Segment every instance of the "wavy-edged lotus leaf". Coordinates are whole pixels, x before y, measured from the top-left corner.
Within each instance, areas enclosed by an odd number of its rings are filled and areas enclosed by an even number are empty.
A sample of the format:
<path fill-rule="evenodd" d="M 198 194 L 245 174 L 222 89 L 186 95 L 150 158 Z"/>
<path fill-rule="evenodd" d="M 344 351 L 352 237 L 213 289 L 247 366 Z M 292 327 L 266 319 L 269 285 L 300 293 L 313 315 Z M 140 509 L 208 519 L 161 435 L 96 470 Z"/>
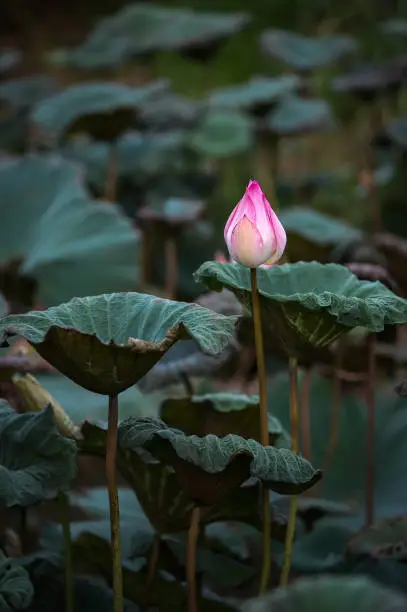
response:
<path fill-rule="evenodd" d="M 142 226 L 150 227 L 158 229 L 168 229 L 176 231 L 195 224 L 203 215 L 205 208 L 204 202 L 199 200 L 192 200 L 185 198 L 176 198 L 172 197 L 165 200 L 155 198 L 145 206 L 137 211 L 137 219 Z"/>
<path fill-rule="evenodd" d="M 142 105 L 160 95 L 168 89 L 168 80 L 158 80 L 146 85 L 136 87 L 114 82 L 85 83 L 72 85 L 63 91 L 40 102 L 33 109 L 31 115 L 31 122 L 46 136 L 58 140 L 67 135 L 77 133 L 88 133 L 96 139 L 112 141 L 134 125 L 137 113 Z"/>
<path fill-rule="evenodd" d="M 194 505 L 191 499 L 180 486 L 176 473 L 169 466 L 142 456 L 139 449 L 123 449 L 119 444 L 117 465 L 119 471 L 136 493 L 141 506 L 155 528 L 160 533 L 180 532 L 189 528 L 191 511 Z M 201 515 L 201 524 L 206 525 L 225 520 L 237 521 L 251 525 L 257 529 L 261 529 L 261 518 L 259 514 L 259 488 L 257 484 L 239 487 L 220 503 L 202 508 Z M 105 453 L 107 433 L 107 424 L 100 422 L 84 422 L 82 429 L 83 439 L 80 443 L 80 448 L 84 453 L 104 457 Z M 277 513 L 273 518 L 273 537 L 284 542 L 286 519 Z M 106 518 L 108 508 L 106 499 Z"/>
<path fill-rule="evenodd" d="M 361 530 L 354 536 L 348 544 L 346 551 L 348 555 L 355 556 L 369 556 L 376 559 L 386 558 L 401 561 L 407 561 L 407 516 L 399 516 L 397 517 L 387 518 Z"/>
<path fill-rule="evenodd" d="M 230 110 L 229 111 L 212 109 L 208 111 L 207 115 L 203 118 L 198 126 L 191 132 L 189 140 L 189 145 L 192 151 L 207 157 L 214 158 L 219 158 L 228 157 L 249 150 L 254 142 L 254 125 L 252 119 L 242 113 Z"/>
<path fill-rule="evenodd" d="M 7 216 L 7 224 L 2 224 L 0 247 L 0 261 L 17 263 L 15 275 L 23 287 L 33 281 L 37 285 L 34 289 L 35 297 L 47 306 L 57 304 L 73 297 L 112 291 L 131 290 L 137 282 L 138 234 L 127 217 L 118 208 L 106 203 L 92 201 L 81 183 L 77 167 L 65 161 L 52 157 L 31 156 L 0 163 L 0 184 L 2 195 L 3 214 Z"/>
<path fill-rule="evenodd" d="M 180 485 L 187 491 L 190 498 L 201 505 L 213 505 L 218 503 L 250 477 L 254 477 L 263 481 L 274 491 L 291 494 L 307 490 L 321 478 L 321 473 L 313 468 L 306 460 L 286 449 L 277 449 L 271 446 L 265 447 L 253 440 L 248 440 L 231 434 L 221 439 L 212 434 L 203 437 L 189 436 L 180 431 L 169 427 L 162 421 L 150 418 L 138 419 L 129 418 L 121 423 L 119 430 L 119 443 L 122 449 L 144 448 L 157 458 L 173 467 L 178 477 Z"/>
<path fill-rule="evenodd" d="M 293 207 L 280 211 L 279 218 L 284 227 L 288 237 L 287 249 L 289 254 L 290 261 L 315 261 L 328 262 L 333 248 L 346 242 L 362 238 L 362 232 L 343 221 L 330 216 L 313 209 L 302 207 Z"/>
<path fill-rule="evenodd" d="M 76 447 L 74 442 L 62 436 L 55 425 L 52 408 L 48 407 L 40 413 L 32 414 L 18 414 L 9 408 L 1 407 L 0 412 L 0 504 L 7 507 L 18 505 L 26 506 L 55 497 L 59 491 L 67 490 L 76 472 Z"/>
<path fill-rule="evenodd" d="M 367 101 L 373 100 L 380 93 L 387 91 L 397 90 L 401 85 L 404 77 L 402 67 L 396 62 L 387 62 L 382 64 L 368 63 L 361 64 L 356 66 L 346 74 L 335 77 L 331 83 L 332 90 L 337 93 L 352 93 Z"/>
<path fill-rule="evenodd" d="M 112 293 L 98 296 L 75 298 L 66 303 L 41 311 L 34 311 L 20 315 L 8 315 L 0 321 L 0 335 L 18 335 L 24 337 L 40 354 L 63 374 L 88 390 L 107 395 L 114 395 L 137 383 L 178 339 L 193 339 L 204 353 L 218 354 L 228 345 L 237 318 L 220 315 L 197 305 L 167 300 L 146 294 L 134 293 Z"/>
<path fill-rule="evenodd" d="M 194 125 L 197 121 L 203 109 L 203 103 L 199 101 L 179 96 L 172 93 L 167 94 L 159 99 L 150 101 L 140 109 L 140 122 L 153 129 L 158 130 L 172 130 L 176 127 L 188 127 Z"/>
<path fill-rule="evenodd" d="M 295 95 L 288 95 L 278 103 L 277 107 L 268 114 L 265 119 L 265 125 L 266 129 L 279 136 L 293 136 L 306 133 L 333 130 L 336 126 L 336 121 L 333 115 L 330 105 L 324 99 L 304 99 Z"/>
<path fill-rule="evenodd" d="M 298 90 L 301 83 L 300 78 L 295 75 L 283 75 L 279 77 L 267 77 L 255 75 L 247 82 L 242 84 L 226 87 L 212 92 L 209 96 L 208 101 L 211 106 L 221 109 L 233 109 L 247 111 L 251 111 L 255 114 L 262 114 L 267 111 L 283 96 Z"/>
<path fill-rule="evenodd" d="M 261 39 L 261 46 L 264 53 L 269 56 L 280 60 L 284 62 L 294 69 L 301 71 L 308 71 L 316 69 L 338 60 L 344 56 L 355 52 L 358 46 L 355 40 L 348 36 L 337 35 L 314 37 L 309 37 L 290 31 L 274 29 L 263 32 Z"/>
<path fill-rule="evenodd" d="M 403 612 L 407 605 L 407 598 L 399 592 L 384 587 L 364 576 L 323 576 L 312 578 L 301 578 L 288 587 L 278 589 L 270 594 L 247 603 L 241 608 L 245 612 L 261 612 L 271 610 L 275 612 L 324 612 L 328 610 L 334 612 L 346 612 L 350 609 L 354 609 L 360 612 L 368 612 L 375 608 L 379 609 L 384 612 Z"/>
<path fill-rule="evenodd" d="M 34 588 L 30 580 L 29 575 L 26 570 L 17 563 L 16 560 L 8 558 L 0 550 L 0 609 L 5 612 L 16 612 L 20 610 L 24 610 L 30 606 L 34 596 Z"/>
<path fill-rule="evenodd" d="M 385 125 L 384 132 L 389 139 L 404 150 L 407 149 L 407 115 L 404 115 L 393 120 Z"/>
<path fill-rule="evenodd" d="M 229 434 L 235 434 L 248 439 L 260 440 L 260 409 L 258 396 L 250 396 L 234 393 L 216 393 L 204 395 L 197 395 L 185 398 L 167 399 L 161 404 L 160 414 L 163 421 L 171 427 L 182 430 L 189 435 L 195 434 L 199 436 L 204 436 L 208 434 L 213 434 L 221 438 Z M 284 432 L 278 419 L 269 415 L 269 444 L 273 445 L 277 439 Z"/>
<path fill-rule="evenodd" d="M 317 262 L 298 262 L 294 264 L 285 264 L 267 269 L 258 268 L 257 273 L 264 331 L 279 339 L 282 348 L 291 356 L 301 357 L 301 354 L 311 347 L 320 348 L 327 346 L 353 327 L 362 326 L 373 332 L 383 331 L 385 325 L 403 324 L 407 319 L 407 301 L 398 297 L 380 283 L 362 282 L 345 267 L 337 264 L 324 264 Z M 213 290 L 230 289 L 250 312 L 251 306 L 250 270 L 238 264 L 231 265 L 214 262 L 205 262 L 195 274 L 195 278 Z"/>
<path fill-rule="evenodd" d="M 5 74 L 12 71 L 20 64 L 22 57 L 22 53 L 16 49 L 10 49 L 12 48 L 0 51 L 0 74 Z"/>
<path fill-rule="evenodd" d="M 57 89 L 57 81 L 52 77 L 45 75 L 36 75 L 32 76 L 15 78 L 4 82 L 0 84 L 0 103 L 6 104 L 15 109 L 28 109 L 42 101 L 55 93 Z"/>
<path fill-rule="evenodd" d="M 392 18 L 381 23 L 380 28 L 383 33 L 393 36 L 407 36 L 407 19 L 399 18 Z"/>

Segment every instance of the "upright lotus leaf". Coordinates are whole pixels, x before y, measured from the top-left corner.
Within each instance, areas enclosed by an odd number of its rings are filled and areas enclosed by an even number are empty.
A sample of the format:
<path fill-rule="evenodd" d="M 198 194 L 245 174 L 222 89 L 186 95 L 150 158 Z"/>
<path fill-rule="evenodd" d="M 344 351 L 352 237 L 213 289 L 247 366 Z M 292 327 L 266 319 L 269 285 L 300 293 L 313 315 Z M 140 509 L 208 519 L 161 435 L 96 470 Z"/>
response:
<path fill-rule="evenodd" d="M 4 612 L 15 612 L 27 609 L 30 605 L 34 596 L 34 589 L 27 571 L 22 567 L 18 563 L 15 559 L 7 558 L 0 550 L 0 609 Z"/>
<path fill-rule="evenodd" d="M 260 76 L 254 76 L 247 82 L 242 84 L 226 87 L 212 92 L 209 96 L 208 103 L 215 108 L 250 111 L 257 115 L 261 115 L 268 111 L 280 98 L 299 89 L 301 82 L 298 76 L 292 75 L 283 75 L 276 78 Z"/>
<path fill-rule="evenodd" d="M 46 98 L 54 94 L 57 89 L 57 83 L 55 79 L 46 75 L 36 75 L 32 76 L 15 78 L 4 82 L 0 84 L 0 103 L 7 105 L 16 110 L 23 109 L 27 109 L 31 108 Z"/>
<path fill-rule="evenodd" d="M 118 208 L 105 203 L 92 201 L 79 180 L 78 167 L 54 157 L 30 156 L 0 163 L 0 181 L 2 214 L 7 223 L 0 223 L 0 261 L 5 267 L 0 275 L 0 288 L 7 272 L 20 283 L 16 288 L 28 292 L 29 306 L 38 298 L 46 307 L 74 297 L 109 291 L 131 290 L 137 282 L 138 235 L 131 223 Z M 11 263 L 15 269 L 10 271 Z"/>
<path fill-rule="evenodd" d="M 248 440 L 231 434 L 221 439 L 212 434 L 203 437 L 189 436 L 178 430 L 170 428 L 162 421 L 148 418 L 142 419 L 129 418 L 121 423 L 119 430 L 119 444 L 122 449 L 135 449 L 141 447 L 147 450 L 155 457 L 173 467 L 178 477 L 180 486 L 185 489 L 192 500 L 201 505 L 213 505 L 225 498 L 250 477 L 258 478 L 267 484 L 272 490 L 293 494 L 306 490 L 320 479 L 321 473 L 317 471 L 304 459 L 288 450 L 265 447 L 253 440 Z"/>
<path fill-rule="evenodd" d="M 48 407 L 40 413 L 17 414 L 12 410 L 1 406 L 0 411 L 0 505 L 8 507 L 17 505 L 22 506 L 28 506 L 38 502 L 53 498 L 61 491 L 67 490 L 76 473 L 76 448 L 75 443 L 60 434 L 54 422 L 52 407 Z"/>
<path fill-rule="evenodd" d="M 407 321 L 407 301 L 398 297 L 380 283 L 361 281 L 346 268 L 337 264 L 322 264 L 318 262 L 298 262 L 294 264 L 286 264 L 266 269 L 258 269 L 258 280 L 263 324 L 266 338 L 268 333 L 277 338 L 282 348 L 288 355 L 300 358 L 302 353 L 311 347 L 320 348 L 327 346 L 353 327 L 362 326 L 373 332 L 382 331 L 385 325 L 401 324 Z M 195 274 L 195 278 L 213 290 L 230 289 L 247 309 L 251 310 L 251 290 L 249 270 L 238 264 L 233 265 L 214 262 L 205 262 Z"/>
<path fill-rule="evenodd" d="M 223 158 L 247 151 L 251 148 L 254 142 L 254 124 L 250 117 L 236 111 L 228 110 L 218 110 L 215 108 L 208 112 L 197 127 L 191 132 L 189 143 L 192 151 L 209 158 Z"/>
<path fill-rule="evenodd" d="M 292 95 L 288 95 L 280 101 L 276 108 L 269 113 L 265 119 L 265 128 L 278 136 L 294 136 L 306 133 L 333 130 L 337 125 L 330 106 L 325 100 L 319 99 L 304 99 L 298 96 Z"/>
<path fill-rule="evenodd" d="M 90 391 L 106 395 L 112 395 L 122 392 L 142 378 L 178 339 L 193 339 L 203 352 L 214 355 L 222 352 L 230 340 L 237 318 L 220 315 L 197 305 L 167 300 L 150 295 L 137 293 L 113 293 L 98 296 L 75 298 L 68 302 L 44 311 L 34 311 L 26 314 L 5 316 L 0 322 L 0 336 L 18 335 L 26 338 L 40 354 L 63 374 Z"/>
<path fill-rule="evenodd" d="M 84 83 L 72 85 L 63 91 L 48 98 L 36 105 L 31 114 L 31 122 L 45 135 L 58 141 L 65 136 L 83 132 L 91 135 L 96 139 L 113 141 L 125 131 L 134 125 L 136 117 L 141 105 L 165 92 L 168 88 L 168 81 L 160 80 L 144 86 L 134 87 L 114 82 Z"/>
<path fill-rule="evenodd" d="M 364 528 L 356 534 L 348 544 L 346 552 L 350 556 L 369 556 L 375 559 L 392 559 L 405 562 L 407 559 L 407 520 L 406 516 L 399 516 L 381 520 L 369 527 Z"/>
<path fill-rule="evenodd" d="M 354 609 L 360 612 L 369 612 L 373 609 L 377 609 L 383 612 L 404 612 L 407 605 L 407 598 L 401 593 L 382 586 L 364 576 L 323 576 L 314 578 L 302 578 L 286 588 L 281 588 L 265 596 L 247 603 L 242 608 L 242 612 L 265 612 L 271 610 L 275 612 L 332 612 L 346 612 L 350 609 Z"/>
<path fill-rule="evenodd" d="M 179 231 L 187 227 L 195 224 L 203 215 L 205 208 L 204 202 L 197 200 L 191 200 L 184 198 L 171 198 L 161 200 L 155 199 L 139 210 L 136 217 L 142 227 L 159 230 L 164 230 Z"/>
<path fill-rule="evenodd" d="M 315 261 L 327 262 L 331 259 L 330 255 L 334 248 L 347 242 L 362 238 L 362 232 L 343 221 L 309 208 L 301 207 L 291 207 L 280 212 L 279 217 L 284 227 L 288 237 L 287 246 L 290 261 Z"/>
<path fill-rule="evenodd" d="M 379 95 L 383 93 L 399 89 L 403 81 L 404 76 L 402 67 L 395 61 L 378 64 L 372 63 L 365 63 L 356 66 L 346 74 L 335 77 L 332 81 L 331 86 L 333 91 L 337 93 L 351 93 L 360 98 L 368 102 L 374 100 Z"/>
<path fill-rule="evenodd" d="M 11 49 L 0 51 L 0 74 L 5 74 L 12 71 L 20 64 L 22 57 L 21 52 L 15 49 Z"/>
<path fill-rule="evenodd" d="M 344 56 L 355 52 L 358 46 L 355 40 L 348 36 L 337 35 L 314 37 L 309 37 L 285 30 L 274 29 L 263 32 L 261 39 L 261 46 L 264 53 L 268 56 L 282 61 L 292 68 L 299 71 L 310 71 L 327 65 L 340 59 Z"/>
<path fill-rule="evenodd" d="M 167 399 L 162 403 L 160 413 L 162 420 L 170 426 L 179 429 L 190 435 L 195 434 L 199 436 L 213 434 L 221 438 L 229 434 L 235 434 L 248 439 L 260 440 L 260 423 L 259 400 L 258 396 L 250 396 L 234 393 L 215 393 L 204 395 L 197 395 L 186 398 Z M 281 425 L 278 420 L 269 415 L 269 444 L 272 445 L 283 432 Z"/>

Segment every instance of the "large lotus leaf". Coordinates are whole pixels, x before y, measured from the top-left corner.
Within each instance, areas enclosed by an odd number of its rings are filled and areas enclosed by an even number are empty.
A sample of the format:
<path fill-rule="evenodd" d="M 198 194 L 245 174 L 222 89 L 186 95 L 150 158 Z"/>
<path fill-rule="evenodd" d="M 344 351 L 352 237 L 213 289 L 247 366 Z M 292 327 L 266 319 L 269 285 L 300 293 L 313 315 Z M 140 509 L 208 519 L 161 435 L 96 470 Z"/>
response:
<path fill-rule="evenodd" d="M 2 51 L 0 51 L 0 74 L 4 74 L 10 72 L 20 64 L 22 57 L 21 52 L 15 49 L 10 48 Z"/>
<path fill-rule="evenodd" d="M 76 447 L 73 441 L 67 439 L 59 433 L 54 421 L 52 408 L 48 407 L 40 413 L 32 414 L 18 414 L 8 408 L 0 407 L 0 504 L 7 507 L 16 505 L 27 506 L 43 500 L 55 497 L 59 491 L 67 490 L 76 472 Z"/>
<path fill-rule="evenodd" d="M 298 90 L 300 83 L 300 79 L 294 75 L 284 75 L 276 78 L 260 76 L 254 76 L 248 82 L 213 91 L 209 96 L 208 100 L 210 105 L 218 108 L 254 111 L 267 110 L 283 96 Z"/>
<path fill-rule="evenodd" d="M 347 554 L 353 556 L 369 556 L 378 559 L 387 558 L 402 561 L 407 561 L 407 520 L 406 516 L 400 516 L 381 520 L 369 527 L 364 528 L 352 538 L 347 547 Z"/>
<path fill-rule="evenodd" d="M 135 87 L 113 82 L 87 83 L 72 85 L 63 91 L 47 98 L 35 106 L 31 114 L 31 122 L 46 135 L 58 139 L 69 134 L 85 132 L 90 134 L 95 138 L 103 140 L 114 140 L 134 124 L 135 116 L 141 105 L 161 94 L 168 88 L 168 83 L 165 79 L 143 86 Z"/>
<path fill-rule="evenodd" d="M 396 89 L 400 87 L 404 78 L 403 69 L 397 62 L 387 62 L 382 64 L 366 63 L 356 66 L 346 74 L 335 77 L 332 81 L 331 85 L 334 92 L 341 93 L 353 93 L 368 101 L 374 99 L 375 95 L 381 92 Z"/>
<path fill-rule="evenodd" d="M 263 50 L 267 55 L 285 62 L 288 65 L 296 70 L 307 71 L 319 68 L 324 66 L 339 59 L 345 55 L 355 52 L 357 48 L 357 44 L 355 40 L 350 37 L 338 35 L 315 37 L 308 37 L 289 31 L 275 29 L 264 32 L 261 38 L 261 45 Z"/>
<path fill-rule="evenodd" d="M 336 122 L 329 103 L 322 99 L 304 99 L 294 95 L 288 95 L 278 103 L 277 107 L 269 112 L 265 120 L 267 129 L 273 133 L 280 136 L 289 136 L 312 132 L 332 130 L 336 127 Z"/>
<path fill-rule="evenodd" d="M 27 572 L 24 568 L 20 567 L 16 561 L 8 558 L 0 550 L 0 609 L 4 612 L 13 612 L 26 609 L 31 603 L 34 596 L 34 589 Z"/>
<path fill-rule="evenodd" d="M 214 158 L 219 158 L 228 157 L 243 152 L 247 151 L 252 147 L 254 140 L 254 126 L 252 120 L 243 114 L 236 111 L 218 110 L 214 109 L 209 111 L 196 128 L 191 132 L 189 143 L 192 150 L 204 156 Z"/>
<path fill-rule="evenodd" d="M 362 235 L 361 231 L 349 225 L 345 222 L 310 208 L 300 207 L 294 207 L 280 211 L 279 218 L 284 227 L 288 237 L 287 250 L 291 261 L 329 261 L 332 249 L 347 242 L 360 239 Z"/>
<path fill-rule="evenodd" d="M 64 374 L 88 390 L 107 395 L 119 394 L 142 378 L 176 341 L 182 339 L 193 339 L 206 354 L 218 354 L 225 348 L 230 340 L 237 318 L 223 316 L 197 305 L 167 300 L 150 295 L 135 293 L 113 293 L 83 298 L 75 298 L 64 304 L 42 311 L 35 311 L 20 315 L 8 315 L 0 321 L 0 335 L 17 334 L 24 337 L 36 348 L 37 352 Z"/>
<path fill-rule="evenodd" d="M 215 393 L 204 395 L 197 395 L 187 398 L 167 399 L 162 403 L 160 412 L 162 420 L 170 426 L 181 430 L 190 435 L 194 434 L 201 436 L 212 434 L 222 437 L 232 433 L 248 439 L 260 440 L 260 413 L 258 396 L 250 396 L 234 393 Z M 271 446 L 283 432 L 281 425 L 278 420 L 269 415 L 269 442 Z"/>
<path fill-rule="evenodd" d="M 0 102 L 4 103 L 15 109 L 28 109 L 54 94 L 57 88 L 57 83 L 55 79 L 46 75 L 33 75 L 35 76 L 22 77 L 6 81 L 0 84 Z"/>
<path fill-rule="evenodd" d="M 245 612 L 265 612 L 271 610 L 275 612 L 328 612 L 346 612 L 350 609 L 354 609 L 360 612 L 369 612 L 375 608 L 383 612 L 404 612 L 407 605 L 407 599 L 400 593 L 380 586 L 369 578 L 362 576 L 324 576 L 315 578 L 303 578 L 286 588 L 280 588 L 270 594 L 247 603 L 241 608 Z"/>
<path fill-rule="evenodd" d="M 273 490 L 278 492 L 297 493 L 307 489 L 320 479 L 321 473 L 315 470 L 306 460 L 286 449 L 277 449 L 271 446 L 265 447 L 253 440 L 248 440 L 231 434 L 221 439 L 212 434 L 202 437 L 188 436 L 179 430 L 170 428 L 162 421 L 148 418 L 140 419 L 130 418 L 120 424 L 119 433 L 119 443 L 122 449 L 135 449 L 143 447 L 159 459 L 171 465 L 177 474 L 180 484 L 194 501 L 204 505 L 212 505 L 227 497 L 230 493 L 250 477 L 254 477 L 263 481 Z"/>
<path fill-rule="evenodd" d="M 37 283 L 36 296 L 44 305 L 52 305 L 77 296 L 132 289 L 137 282 L 137 270 L 138 236 L 131 223 L 118 208 L 109 204 L 91 201 L 80 182 L 77 167 L 53 157 L 32 156 L 0 163 L 0 184 L 2 195 L 1 205 L 8 223 L 1 224 L 0 261 L 23 258 L 18 274 L 23 278 L 32 278 Z"/>
<path fill-rule="evenodd" d="M 257 273 L 264 330 L 279 339 L 282 348 L 291 356 L 298 356 L 309 347 L 325 347 L 353 327 L 361 326 L 375 332 L 382 331 L 385 324 L 401 324 L 407 321 L 407 301 L 398 297 L 380 283 L 361 281 L 346 268 L 337 264 L 322 264 L 318 262 L 298 262 L 294 264 L 286 264 L 266 269 L 258 269 Z M 249 269 L 237 264 L 232 265 L 215 262 L 205 262 L 195 274 L 195 278 L 214 290 L 228 289 L 234 292 L 245 307 L 251 310 L 251 290 Z"/>

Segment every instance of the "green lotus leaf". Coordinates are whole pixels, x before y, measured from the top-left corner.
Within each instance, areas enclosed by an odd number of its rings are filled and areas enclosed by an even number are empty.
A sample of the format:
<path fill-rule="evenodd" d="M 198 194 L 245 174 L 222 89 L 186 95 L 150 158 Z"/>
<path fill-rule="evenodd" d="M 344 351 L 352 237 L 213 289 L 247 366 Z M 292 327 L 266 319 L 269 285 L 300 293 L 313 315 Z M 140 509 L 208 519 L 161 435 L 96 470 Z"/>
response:
<path fill-rule="evenodd" d="M 265 121 L 266 128 L 273 133 L 280 136 L 289 136 L 312 132 L 333 130 L 336 126 L 336 122 L 329 104 L 324 99 L 304 99 L 294 95 L 288 95 L 278 103 L 277 107 L 266 116 Z"/>
<path fill-rule="evenodd" d="M 67 490 L 76 472 L 76 447 L 74 443 L 61 435 L 54 422 L 52 407 L 48 407 L 40 413 L 30 414 L 18 414 L 8 408 L 0 407 L 0 504 L 7 507 L 18 505 L 27 506 L 48 499 L 54 498 L 59 491 Z"/>
<path fill-rule="evenodd" d="M 0 102 L 6 104 L 15 109 L 28 109 L 54 94 L 57 88 L 57 84 L 55 79 L 46 75 L 34 75 L 36 76 L 23 77 L 12 79 L 4 82 L 0 84 Z"/>
<path fill-rule="evenodd" d="M 172 466 L 177 474 L 181 486 L 187 491 L 190 498 L 201 505 L 212 505 L 217 503 L 249 478 L 254 477 L 263 481 L 274 491 L 291 494 L 306 490 L 320 479 L 321 473 L 313 468 L 306 460 L 288 450 L 265 447 L 253 440 L 248 440 L 231 434 L 221 439 L 212 434 L 202 437 L 188 436 L 179 430 L 170 428 L 162 421 L 148 418 L 140 419 L 129 418 L 121 423 L 119 430 L 119 443 L 122 449 L 135 449 L 142 446 L 160 460 Z"/>
<path fill-rule="evenodd" d="M 26 286 L 30 294 L 28 304 L 36 298 L 46 306 L 66 301 L 73 297 L 110 291 L 131 290 L 137 282 L 137 270 L 138 236 L 131 223 L 118 208 L 110 204 L 92 201 L 81 184 L 76 166 L 52 157 L 32 156 L 0 163 L 0 186 L 2 194 L 3 215 L 8 222 L 1 224 L 0 241 L 0 262 L 15 262 L 16 292 Z M 17 301 L 20 296 L 12 295 Z"/>
<path fill-rule="evenodd" d="M 149 226 L 153 228 L 178 230 L 193 225 L 202 217 L 205 207 L 204 202 L 197 200 L 190 200 L 186 198 L 169 198 L 165 200 L 159 199 L 154 199 L 137 212 L 137 219 L 142 225 Z"/>
<path fill-rule="evenodd" d="M 382 32 L 389 35 L 394 36 L 394 35 L 399 36 L 407 36 L 407 19 L 399 18 L 393 18 L 383 22 L 380 24 Z"/>
<path fill-rule="evenodd" d="M 4 74 L 10 72 L 20 64 L 22 57 L 22 53 L 15 49 L 9 49 L 0 52 L 0 74 Z"/>
<path fill-rule="evenodd" d="M 233 393 L 216 393 L 204 395 L 197 395 L 185 398 L 167 399 L 161 404 L 161 419 L 171 427 L 180 429 L 189 435 L 195 434 L 199 436 L 204 436 L 211 433 L 221 438 L 229 434 L 235 434 L 248 439 L 260 440 L 260 412 L 258 396 L 250 396 Z M 269 420 L 269 442 L 272 446 L 278 437 L 284 432 L 278 420 L 270 415 Z"/>
<path fill-rule="evenodd" d="M 300 85 L 300 78 L 294 75 L 285 75 L 275 78 L 259 76 L 255 76 L 245 83 L 228 87 L 214 91 L 209 96 L 208 102 L 211 106 L 222 109 L 229 109 L 253 111 L 268 110 L 283 96 L 296 91 Z"/>
<path fill-rule="evenodd" d="M 44 311 L 35 311 L 20 315 L 9 315 L 0 320 L 0 335 L 16 334 L 25 338 L 40 354 L 63 374 L 88 390 L 107 395 L 117 394 L 133 385 L 144 376 L 176 341 L 182 339 L 193 339 L 204 353 L 218 354 L 227 346 L 233 331 L 237 318 L 220 315 L 197 305 L 167 300 L 150 295 L 135 293 L 113 293 L 83 298 L 74 298 L 68 302 Z"/>
<path fill-rule="evenodd" d="M 141 108 L 140 115 L 140 122 L 153 129 L 158 130 L 174 130 L 174 127 L 188 127 L 196 123 L 202 111 L 203 106 L 202 102 L 182 97 L 169 92 L 168 95 L 163 96 L 159 99 L 149 102 Z"/>
<path fill-rule="evenodd" d="M 279 339 L 281 346 L 289 355 L 298 357 L 310 347 L 321 348 L 330 344 L 353 327 L 362 326 L 373 332 L 382 331 L 385 325 L 403 324 L 407 318 L 407 301 L 398 297 L 380 283 L 361 281 L 346 268 L 337 264 L 322 264 L 318 262 L 299 262 L 294 264 L 286 264 L 270 268 L 257 270 L 263 324 L 265 332 Z M 223 264 L 216 262 L 205 262 L 195 274 L 195 278 L 214 290 L 228 289 L 234 292 L 245 307 L 251 310 L 251 290 L 249 269 L 239 265 Z"/>
<path fill-rule="evenodd" d="M 390 140 L 396 144 L 404 149 L 407 149 L 407 114 L 392 121 L 386 125 L 384 129 L 387 136 Z"/>
<path fill-rule="evenodd" d="M 376 559 L 386 558 L 401 561 L 407 561 L 407 520 L 406 516 L 399 516 L 381 520 L 369 527 L 364 528 L 354 536 L 347 546 L 347 554 L 351 556 L 369 556 Z"/>
<path fill-rule="evenodd" d="M 348 36 L 337 35 L 314 37 L 308 37 L 286 30 L 273 29 L 264 32 L 261 38 L 261 46 L 263 51 L 267 56 L 281 60 L 295 70 L 306 71 L 317 69 L 340 59 L 344 56 L 355 52 L 358 46 L 355 40 Z"/>
<path fill-rule="evenodd" d="M 347 73 L 334 78 L 331 83 L 332 90 L 337 93 L 353 93 L 368 101 L 373 100 L 378 93 L 385 91 L 391 91 L 400 87 L 403 81 L 403 68 L 396 62 L 387 62 L 383 63 L 364 63 L 356 66 Z"/>
<path fill-rule="evenodd" d="M 407 599 L 400 593 L 381 586 L 365 576 L 323 576 L 315 578 L 303 578 L 286 588 L 280 588 L 270 594 L 247 603 L 242 608 L 244 612 L 261 612 L 271 610 L 276 612 L 324 612 L 328 610 L 334 612 L 346 612 L 350 609 L 355 609 L 359 612 L 368 612 L 375 608 L 379 609 L 384 612 L 403 612 L 407 604 Z"/>
<path fill-rule="evenodd" d="M 168 87 L 168 81 L 162 80 L 137 88 L 115 82 L 84 83 L 72 85 L 63 91 L 40 102 L 36 105 L 31 114 L 31 121 L 42 133 L 58 140 L 70 134 L 84 132 L 92 135 L 96 139 L 113 141 L 134 124 L 136 115 L 142 104 L 164 92 Z"/>
<path fill-rule="evenodd" d="M 318 261 L 325 262 L 329 261 L 332 249 L 347 242 L 360 239 L 362 235 L 361 231 L 340 220 L 312 209 L 301 207 L 293 207 L 281 211 L 279 218 L 284 227 L 288 237 L 287 249 L 291 261 Z"/>
<path fill-rule="evenodd" d="M 252 120 L 243 114 L 236 111 L 218 110 L 214 109 L 209 111 L 192 133 L 190 137 L 189 145 L 193 151 L 204 156 L 214 158 L 219 158 L 228 157 L 248 150 L 252 147 L 254 140 L 254 126 Z"/>
<path fill-rule="evenodd" d="M 34 596 L 34 589 L 26 570 L 18 565 L 16 560 L 8 558 L 0 551 L 0 609 L 5 612 L 13 612 L 27 609 L 30 605 Z"/>

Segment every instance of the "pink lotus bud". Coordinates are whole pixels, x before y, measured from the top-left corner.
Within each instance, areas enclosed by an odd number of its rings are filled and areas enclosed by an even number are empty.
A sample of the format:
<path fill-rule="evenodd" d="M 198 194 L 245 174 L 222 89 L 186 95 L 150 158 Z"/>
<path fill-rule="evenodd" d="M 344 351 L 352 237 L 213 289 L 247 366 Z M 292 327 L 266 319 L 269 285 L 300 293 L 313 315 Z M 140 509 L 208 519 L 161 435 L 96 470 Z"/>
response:
<path fill-rule="evenodd" d="M 276 263 L 281 258 L 286 245 L 286 233 L 278 218 L 274 212 L 257 182 L 250 180 L 244 195 L 231 214 L 226 224 L 224 232 L 224 238 L 232 259 L 244 266 L 254 268 L 264 264 L 271 265 Z"/>

